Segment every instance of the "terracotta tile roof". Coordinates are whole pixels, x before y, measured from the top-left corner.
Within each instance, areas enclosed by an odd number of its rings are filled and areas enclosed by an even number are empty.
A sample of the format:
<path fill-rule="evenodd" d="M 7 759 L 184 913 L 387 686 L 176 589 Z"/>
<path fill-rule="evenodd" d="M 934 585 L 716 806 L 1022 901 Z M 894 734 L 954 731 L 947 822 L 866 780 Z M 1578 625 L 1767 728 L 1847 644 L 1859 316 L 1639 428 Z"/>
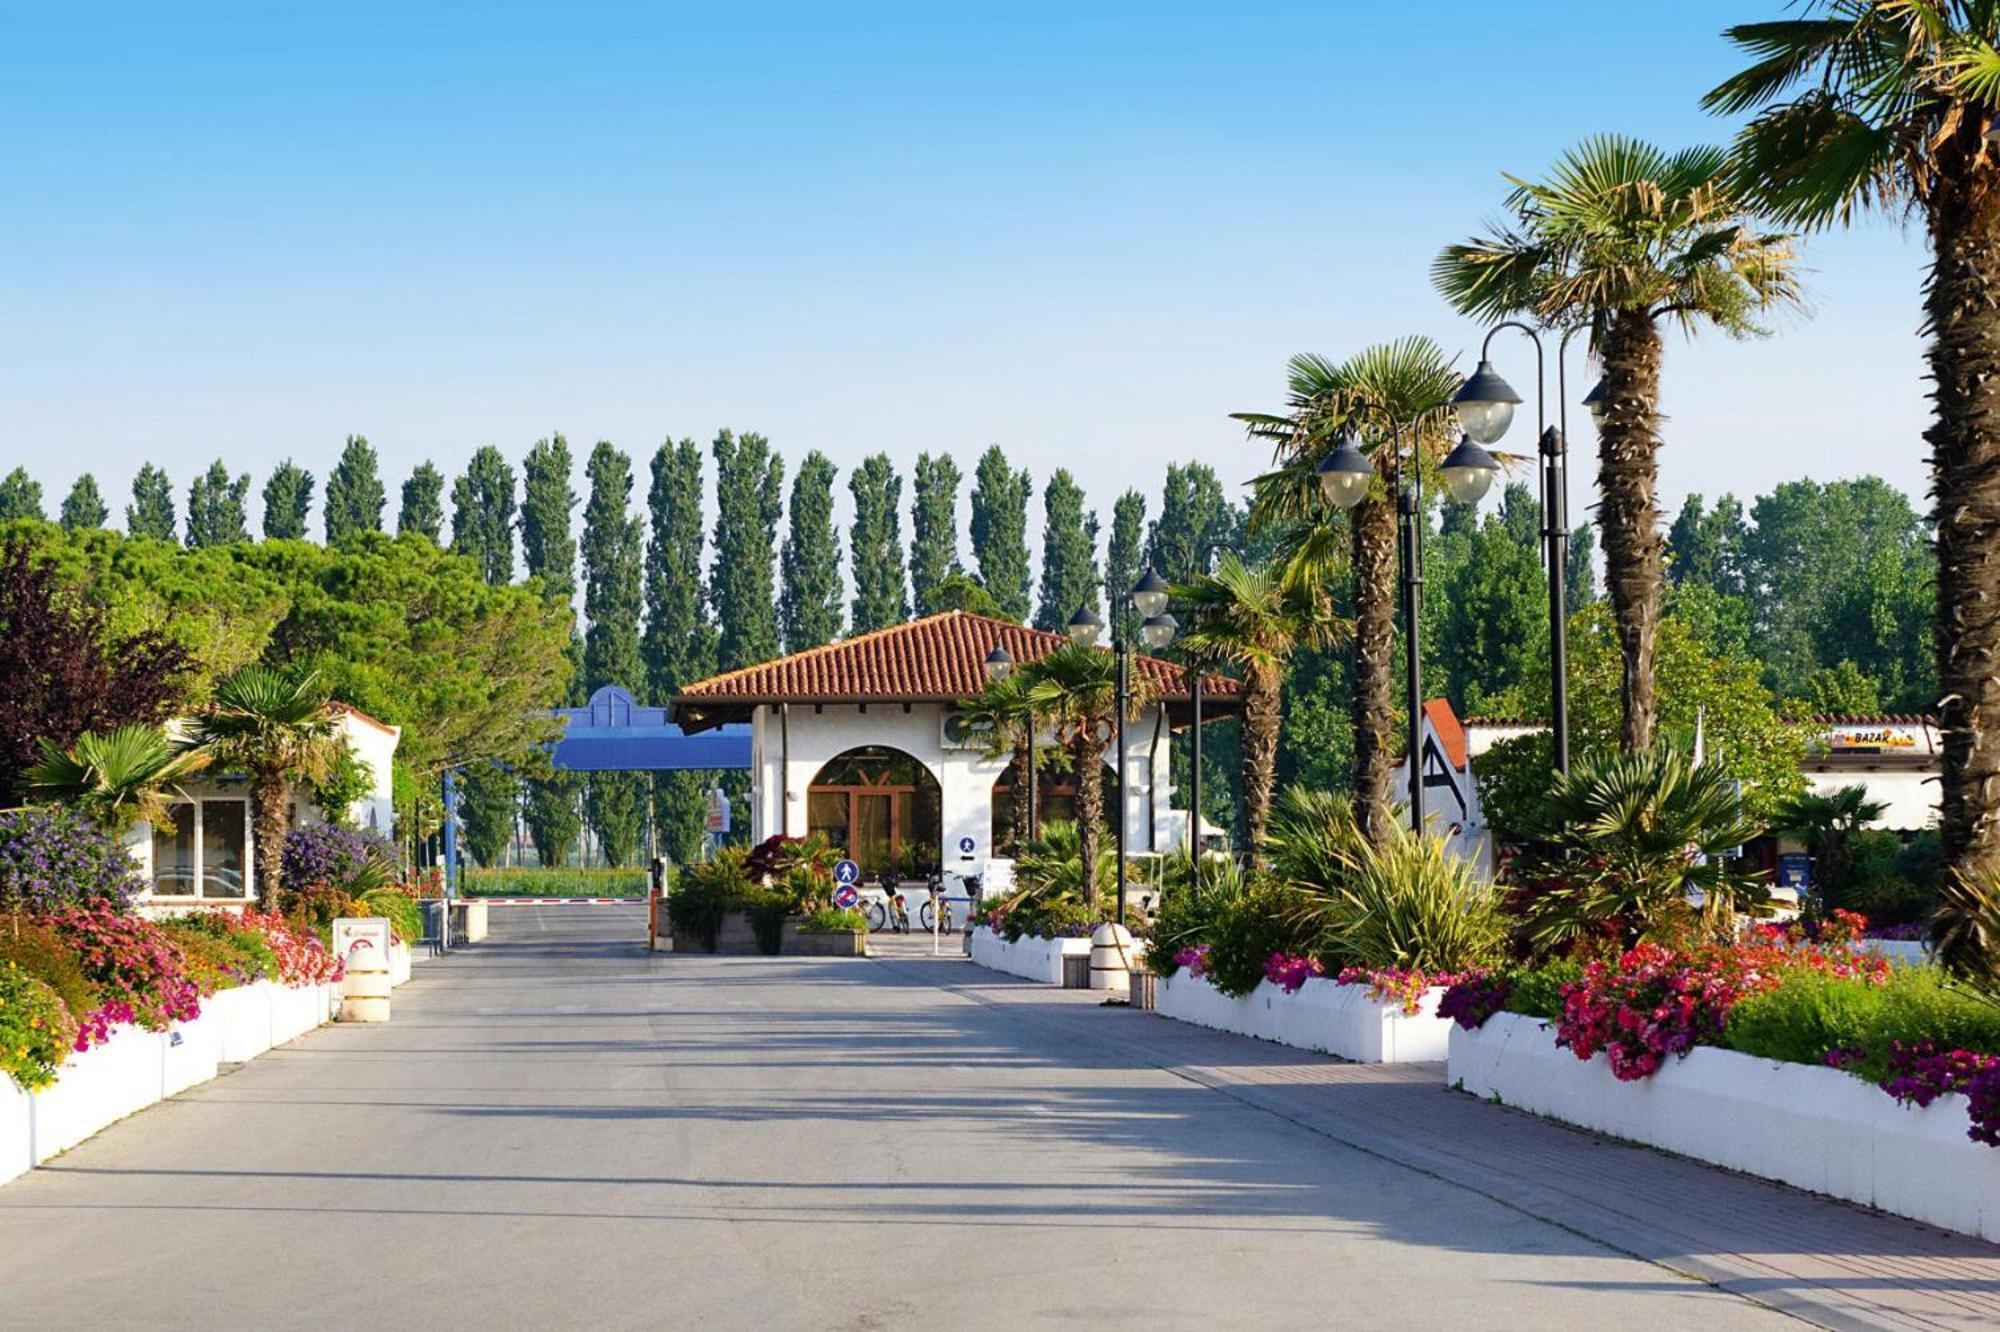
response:
<path fill-rule="evenodd" d="M 688 684 L 674 697 L 673 706 L 727 703 L 884 701 L 931 702 L 969 698 L 984 692 L 984 660 L 997 641 L 1020 665 L 1037 659 L 1066 642 L 1066 636 L 956 609 Z M 1172 700 L 1188 698 L 1187 673 L 1177 664 L 1138 654 L 1133 658 L 1135 674 L 1150 681 L 1156 698 Z M 1240 681 L 1213 674 L 1204 677 L 1203 695 L 1233 701 L 1243 690 Z"/>
<path fill-rule="evenodd" d="M 1468 757 L 1465 732 L 1449 702 L 1441 697 L 1425 700 L 1423 706 L 1425 715 L 1438 736 L 1447 758 L 1454 769 L 1463 770 L 1467 767 Z"/>

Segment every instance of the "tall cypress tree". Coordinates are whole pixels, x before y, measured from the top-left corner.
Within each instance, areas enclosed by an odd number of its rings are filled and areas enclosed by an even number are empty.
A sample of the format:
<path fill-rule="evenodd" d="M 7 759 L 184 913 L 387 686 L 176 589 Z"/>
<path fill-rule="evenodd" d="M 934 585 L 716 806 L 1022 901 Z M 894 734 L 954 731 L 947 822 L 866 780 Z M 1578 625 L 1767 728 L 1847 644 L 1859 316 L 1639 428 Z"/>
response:
<path fill-rule="evenodd" d="M 0 480 L 0 522 L 22 519 L 44 520 L 42 488 L 22 467 L 17 466 Z"/>
<path fill-rule="evenodd" d="M 1096 547 L 1098 524 L 1095 514 L 1085 510 L 1083 493 L 1067 469 L 1057 469 L 1051 476 L 1044 493 L 1043 550 L 1039 602 L 1034 625 L 1045 630 L 1061 630 L 1080 606 L 1101 610 Z"/>
<path fill-rule="evenodd" d="M 1144 496 L 1135 490 L 1128 490 L 1115 502 L 1111 529 L 1106 552 L 1106 580 L 1110 587 L 1123 594 L 1136 584 L 1142 572 L 1145 501 Z M 1115 630 L 1123 641 L 1138 646 L 1136 634 L 1140 620 L 1128 603 L 1115 618 Z"/>
<path fill-rule="evenodd" d="M 1236 513 L 1225 497 L 1221 483 L 1211 467 L 1198 463 L 1168 465 L 1159 519 L 1152 526 L 1147 543 L 1150 563 L 1170 582 L 1187 582 L 1204 569 L 1203 550 L 1211 542 L 1233 545 L 1240 525 Z M 1213 554 L 1207 564 L 1212 567 Z"/>
<path fill-rule="evenodd" d="M 444 482 L 443 474 L 428 460 L 418 464 L 401 488 L 397 532 L 423 535 L 435 544 L 441 541 L 443 522 L 442 497 Z"/>
<path fill-rule="evenodd" d="M 326 487 L 324 516 L 327 544 L 335 545 L 358 533 L 381 531 L 386 494 L 380 475 L 377 455 L 363 436 L 349 435 L 338 463 L 331 473 Z"/>
<path fill-rule="evenodd" d="M 126 524 L 130 536 L 177 542 L 179 538 L 177 517 L 171 482 L 164 471 L 149 463 L 144 464 L 134 480 L 132 490 L 133 500 L 126 510 Z"/>
<path fill-rule="evenodd" d="M 918 615 L 929 615 L 941 609 L 936 599 L 941 584 L 962 573 L 958 548 L 957 492 L 963 478 L 954 460 L 947 454 L 932 455 L 920 454 L 913 475 L 912 531 L 910 566 L 913 602 Z"/>
<path fill-rule="evenodd" d="M 849 486 L 855 509 L 849 545 L 854 583 L 851 630 L 858 634 L 904 622 L 909 616 L 899 515 L 902 483 L 886 453 L 866 458 L 850 476 Z"/>
<path fill-rule="evenodd" d="M 782 508 L 783 463 L 773 455 L 764 436 L 746 433 L 738 438 L 726 430 L 719 433 L 711 449 L 716 462 L 717 514 L 710 593 L 719 630 L 716 668 L 730 670 L 775 658 L 780 652 L 775 596 L 776 529 Z"/>
<path fill-rule="evenodd" d="M 525 459 L 520 520 L 523 557 L 529 576 L 539 581 L 545 603 L 572 614 L 576 589 L 577 544 L 573 532 L 573 515 L 579 501 L 572 484 L 573 457 L 563 435 L 536 442 Z M 559 867 L 567 863 L 581 828 L 579 804 L 585 784 L 579 774 L 553 769 L 525 783 L 525 821 L 542 865 Z M 581 638 L 572 630 L 570 648 L 573 670 L 567 702 L 573 706 L 584 700 Z"/>
<path fill-rule="evenodd" d="M 779 611 L 786 652 L 795 652 L 832 641 L 841 632 L 842 596 L 838 540 L 833 523 L 833 485 L 837 470 L 825 455 L 814 449 L 805 456 L 792 485 L 788 514 L 788 528 L 782 554 L 782 585 Z"/>
<path fill-rule="evenodd" d="M 62 527 L 71 532 L 103 528 L 108 520 L 109 514 L 93 474 L 85 473 L 78 478 L 62 505 L 59 521 Z"/>
<path fill-rule="evenodd" d="M 581 543 L 588 624 L 584 640 L 584 672 L 587 691 L 613 684 L 634 692 L 643 686 L 640 629 L 643 536 L 639 520 L 631 513 L 632 474 L 629 458 L 606 441 L 594 447 L 587 468 L 590 489 Z M 636 858 L 642 821 L 643 778 L 637 773 L 615 772 L 592 774 L 584 811 L 606 860 L 613 865 L 629 864 Z"/>
<path fill-rule="evenodd" d="M 474 453 L 466 473 L 454 482 L 453 551 L 476 561 L 489 585 L 504 585 L 512 581 L 514 566 L 515 472 L 496 447 L 485 446 Z"/>
<path fill-rule="evenodd" d="M 232 544 L 248 540 L 247 499 L 251 478 L 247 472 L 232 480 L 224 461 L 218 459 L 191 484 L 187 514 L 187 546 L 192 549 Z"/>
<path fill-rule="evenodd" d="M 646 632 L 643 644 L 650 701 L 663 705 L 683 686 L 714 670 L 717 634 L 706 613 L 702 576 L 704 545 L 702 450 L 693 439 L 663 442 L 652 459 L 649 494 L 650 530 L 646 560 Z M 704 794 L 715 775 L 683 769 L 654 775 L 655 818 L 666 853 L 683 863 L 699 856 L 704 834 Z"/>
<path fill-rule="evenodd" d="M 1006 617 L 1025 622 L 1030 610 L 1031 576 L 1027 534 L 1027 513 L 1033 487 L 1027 470 L 1013 471 L 997 443 L 986 450 L 977 465 L 971 500 L 970 536 L 981 582 Z"/>
<path fill-rule="evenodd" d="M 297 466 L 288 458 L 273 470 L 262 491 L 263 506 L 262 532 L 265 538 L 275 540 L 302 540 L 306 538 L 315 479 L 311 473 Z"/>

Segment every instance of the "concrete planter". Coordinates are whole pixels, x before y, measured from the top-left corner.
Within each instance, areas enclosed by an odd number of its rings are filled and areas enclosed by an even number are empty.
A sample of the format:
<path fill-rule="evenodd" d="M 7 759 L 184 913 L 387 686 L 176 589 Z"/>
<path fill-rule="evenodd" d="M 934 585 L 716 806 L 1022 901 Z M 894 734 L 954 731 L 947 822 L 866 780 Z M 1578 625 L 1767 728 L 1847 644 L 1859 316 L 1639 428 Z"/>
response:
<path fill-rule="evenodd" d="M 1092 942 L 1087 938 L 1062 938 L 1050 939 L 1026 936 L 1011 942 L 988 926 L 980 925 L 971 934 L 970 955 L 972 960 L 982 967 L 1042 983 L 1060 986 L 1064 983 L 1064 957 L 1089 958 Z"/>
<path fill-rule="evenodd" d="M 28 1171 L 35 1163 L 32 1150 L 32 1099 L 29 1093 L 23 1091 L 8 1077 L 0 1074 L 0 1185 Z"/>
<path fill-rule="evenodd" d="M 331 1020 L 334 994 L 338 987 L 334 985 L 283 986 L 268 983 L 271 1003 L 272 1025 L 271 1042 L 273 1046 L 285 1044 Z"/>
<path fill-rule="evenodd" d="M 107 1126 L 162 1099 L 165 1035 L 129 1026 L 116 1029 L 103 1045 L 68 1056 L 54 1084 L 31 1094 L 30 1147 L 32 1158 L 37 1164 L 80 1143 Z"/>
<path fill-rule="evenodd" d="M 400 986 L 411 978 L 413 966 L 413 950 L 408 944 L 392 939 L 389 949 L 389 970 L 391 987 Z"/>
<path fill-rule="evenodd" d="M 1370 998 L 1365 985 L 1340 985 L 1326 978 L 1310 979 L 1293 995 L 1265 980 L 1249 995 L 1233 998 L 1222 994 L 1206 979 L 1191 977 L 1184 971 L 1157 983 L 1154 1011 L 1177 1020 L 1361 1062 L 1441 1062 L 1446 1056 L 1452 1023 L 1435 1015 L 1443 987 L 1426 990 L 1417 1014 L 1405 1014 L 1399 1004 Z"/>
<path fill-rule="evenodd" d="M 807 932 L 800 929 L 797 921 L 787 920 L 782 927 L 780 951 L 782 955 L 857 957 L 866 955 L 867 932 L 858 930 L 823 932 Z"/>
<path fill-rule="evenodd" d="M 1637 1083 L 1616 1080 L 1602 1053 L 1585 1062 L 1556 1045 L 1553 1028 L 1538 1019 L 1500 1012 L 1477 1031 L 1451 1028 L 1448 1079 L 1469 1093 L 1562 1121 L 1949 1229 L 2000 1242 L 2000 1150 L 1969 1140 L 1965 1098 L 1948 1094 L 1924 1108 L 1901 1105 L 1873 1085 L 1831 1068 L 1775 1061 L 1701 1046 Z"/>
<path fill-rule="evenodd" d="M 481 899 L 457 898 L 451 902 L 451 943 L 455 947 L 479 943 L 488 936 L 488 903 Z"/>
<path fill-rule="evenodd" d="M 214 1019 L 218 1029 L 218 1059 L 220 1063 L 234 1064 L 246 1062 L 269 1049 L 272 1043 L 272 1004 L 270 994 L 271 982 L 261 981 L 251 985 L 222 991 L 203 1001 L 203 1015 Z"/>
<path fill-rule="evenodd" d="M 161 1098 L 170 1097 L 217 1076 L 220 1057 L 222 1022 L 210 1009 L 212 999 L 203 1001 L 201 1014 L 191 1022 L 176 1024 L 162 1039 L 162 1061 Z"/>

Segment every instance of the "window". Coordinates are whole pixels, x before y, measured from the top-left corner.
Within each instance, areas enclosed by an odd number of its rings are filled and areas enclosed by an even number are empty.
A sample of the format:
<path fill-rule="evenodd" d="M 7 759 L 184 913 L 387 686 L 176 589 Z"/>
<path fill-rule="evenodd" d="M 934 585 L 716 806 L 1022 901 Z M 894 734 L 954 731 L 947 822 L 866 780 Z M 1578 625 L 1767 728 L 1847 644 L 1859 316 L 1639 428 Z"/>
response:
<path fill-rule="evenodd" d="M 170 806 L 167 819 L 154 828 L 152 891 L 155 896 L 245 901 L 251 880 L 248 801 L 238 797 L 177 802 Z"/>

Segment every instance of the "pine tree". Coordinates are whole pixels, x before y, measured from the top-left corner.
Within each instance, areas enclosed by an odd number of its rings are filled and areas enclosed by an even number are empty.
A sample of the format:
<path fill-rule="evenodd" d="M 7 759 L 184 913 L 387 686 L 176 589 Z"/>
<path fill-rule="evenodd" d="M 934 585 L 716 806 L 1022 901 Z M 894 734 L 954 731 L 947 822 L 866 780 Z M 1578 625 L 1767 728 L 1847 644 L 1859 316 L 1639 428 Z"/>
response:
<path fill-rule="evenodd" d="M 93 474 L 86 473 L 78 478 L 61 508 L 60 523 L 63 528 L 71 532 L 103 528 L 108 520 L 109 514 Z"/>
<path fill-rule="evenodd" d="M 783 463 L 772 454 L 765 437 L 747 433 L 737 438 L 724 429 L 711 446 L 716 463 L 717 516 L 710 594 L 719 631 L 716 667 L 725 671 L 769 660 L 779 655 L 779 637 L 775 598 L 776 529 L 782 506 Z"/>
<path fill-rule="evenodd" d="M 515 472 L 496 447 L 484 446 L 473 455 L 467 472 L 454 482 L 453 551 L 475 560 L 488 584 L 503 585 L 512 582 L 514 567 Z"/>
<path fill-rule="evenodd" d="M 833 523 L 833 485 L 837 470 L 825 455 L 816 450 L 805 455 L 791 489 L 786 537 L 783 548 L 780 618 L 786 652 L 795 652 L 830 642 L 841 634 L 842 596 L 838 540 Z"/>
<path fill-rule="evenodd" d="M 971 499 L 970 536 L 981 582 L 1007 618 L 1025 622 L 1030 610 L 1031 576 L 1027 536 L 1027 513 L 1034 486 L 1026 470 L 1013 471 L 997 443 L 986 450 L 978 463 Z"/>
<path fill-rule="evenodd" d="M 706 613 L 702 576 L 704 546 L 702 452 L 695 440 L 664 441 L 652 459 L 648 500 L 651 521 L 646 560 L 646 631 L 643 647 L 650 700 L 663 705 L 685 684 L 709 674 L 714 668 L 717 635 Z M 716 775 L 684 770 L 654 774 L 655 820 L 665 852 L 679 863 L 699 856 L 704 834 L 704 794 Z"/>
<path fill-rule="evenodd" d="M 855 509 L 849 544 L 854 585 L 851 619 L 851 632 L 858 634 L 901 623 L 909 617 L 899 516 L 902 482 L 886 454 L 877 454 L 866 458 L 850 476 L 849 486 Z"/>
<path fill-rule="evenodd" d="M 1106 580 L 1109 586 L 1121 595 L 1129 591 L 1140 579 L 1142 570 L 1145 504 L 1145 497 L 1136 490 L 1128 490 L 1115 502 L 1111 529 L 1106 552 Z M 1137 647 L 1140 618 L 1128 602 L 1115 618 L 1114 629 L 1120 639 Z"/>
<path fill-rule="evenodd" d="M 135 478 L 132 489 L 133 503 L 126 508 L 126 524 L 130 536 L 176 542 L 179 538 L 178 523 L 171 482 L 164 471 L 148 463 L 143 466 Z"/>
<path fill-rule="evenodd" d="M 21 467 L 17 466 L 0 481 L 0 523 L 21 519 L 46 520 L 42 504 L 42 487 Z"/>
<path fill-rule="evenodd" d="M 1096 550 L 1098 523 L 1094 512 L 1085 512 L 1083 493 L 1067 469 L 1057 469 L 1051 476 L 1044 493 L 1043 549 L 1039 604 L 1034 623 L 1038 629 L 1061 630 L 1080 606 L 1101 611 Z"/>
<path fill-rule="evenodd" d="M 1215 554 L 1212 550 L 1204 561 L 1204 549 L 1217 542 L 1217 550 L 1233 547 L 1241 531 L 1240 517 L 1227 500 L 1220 482 L 1212 468 L 1198 462 L 1167 467 L 1160 517 L 1151 528 L 1148 540 L 1149 562 L 1170 582 L 1183 583 L 1212 567 Z"/>
<path fill-rule="evenodd" d="M 264 509 L 262 523 L 263 537 L 273 540 L 301 540 L 306 539 L 315 478 L 287 458 L 272 473 L 262 491 Z"/>
<path fill-rule="evenodd" d="M 338 463 L 331 473 L 326 487 L 324 516 L 327 544 L 336 545 L 358 533 L 381 531 L 386 492 L 380 477 L 377 455 L 363 436 L 349 435 Z"/>
<path fill-rule="evenodd" d="M 187 546 L 192 549 L 227 545 L 249 540 L 246 502 L 252 478 L 246 473 L 232 480 L 224 461 L 218 459 L 191 484 L 187 513 Z"/>
<path fill-rule="evenodd" d="M 435 544 L 441 541 L 443 522 L 442 498 L 444 479 L 442 474 L 429 460 L 418 464 L 401 488 L 397 532 L 422 535 Z"/>
<path fill-rule="evenodd" d="M 524 462 L 520 522 L 523 557 L 529 576 L 539 581 L 545 603 L 573 613 L 576 579 L 577 544 L 571 527 L 578 500 L 572 484 L 572 455 L 562 434 L 534 444 Z M 579 804 L 585 784 L 580 774 L 559 769 L 526 782 L 524 818 L 541 864 L 559 867 L 567 863 L 581 828 Z M 570 650 L 573 670 L 567 702 L 574 707 L 584 699 L 580 637 L 571 631 Z M 405 487 L 406 507 L 410 488 Z"/>
<path fill-rule="evenodd" d="M 587 467 L 590 490 L 581 543 L 588 625 L 584 641 L 584 677 L 588 692 L 612 684 L 633 692 L 641 687 L 643 669 L 640 646 L 642 524 L 631 512 L 632 474 L 629 458 L 606 441 L 594 448 Z M 643 776 L 631 772 L 594 773 L 590 780 L 585 813 L 608 864 L 630 864 L 637 855 L 642 818 Z"/>
<path fill-rule="evenodd" d="M 932 455 L 925 453 L 918 457 L 913 476 L 912 533 L 910 555 L 912 595 L 917 615 L 930 615 L 942 608 L 937 603 L 938 588 L 947 580 L 962 573 L 958 548 L 957 492 L 963 478 L 953 459 L 947 454 Z"/>

